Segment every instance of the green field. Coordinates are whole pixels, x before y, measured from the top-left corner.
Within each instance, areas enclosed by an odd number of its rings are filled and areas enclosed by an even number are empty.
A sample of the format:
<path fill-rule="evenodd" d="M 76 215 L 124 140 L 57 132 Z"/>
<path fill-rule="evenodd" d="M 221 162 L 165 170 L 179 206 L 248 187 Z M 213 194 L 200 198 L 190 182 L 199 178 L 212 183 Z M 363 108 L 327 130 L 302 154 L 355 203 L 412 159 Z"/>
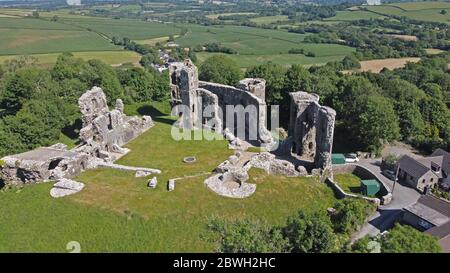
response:
<path fill-rule="evenodd" d="M 269 24 L 278 22 L 287 21 L 289 20 L 288 16 L 284 15 L 278 15 L 274 16 L 270 16 L 256 17 L 249 20 L 257 24 Z"/>
<path fill-rule="evenodd" d="M 287 67 L 293 64 L 298 64 L 307 66 L 318 65 L 323 65 L 331 61 L 337 61 L 342 60 L 345 56 L 334 56 L 312 57 L 308 57 L 303 55 L 297 54 L 278 54 L 276 55 L 225 55 L 232 59 L 243 69 L 259 65 L 266 62 L 271 62 L 282 65 Z M 221 53 L 211 53 L 203 52 L 201 53 L 197 53 L 198 60 L 201 63 L 209 57 Z"/>
<path fill-rule="evenodd" d="M 336 16 L 324 19 L 324 20 L 329 21 L 352 21 L 356 20 L 373 19 L 379 19 L 384 18 L 384 16 L 368 11 L 357 10 L 355 11 L 338 11 L 336 12 Z"/>
<path fill-rule="evenodd" d="M 205 240 L 207 220 L 215 214 L 229 218 L 256 217 L 274 224 L 280 224 L 299 209 L 320 208 L 324 210 L 336 201 L 331 189 L 312 178 L 291 178 L 268 175 L 261 170 L 251 170 L 249 182 L 258 184 L 255 195 L 245 199 L 232 199 L 219 196 L 207 189 L 203 183 L 206 175 L 176 181 L 175 191 L 169 192 L 165 189 L 168 178 L 199 174 L 210 171 L 231 154 L 225 141 L 200 141 L 190 142 L 173 140 L 170 136 L 172 119 L 159 113 L 164 111 L 168 106 L 154 108 L 150 106 L 141 105 L 129 108 L 127 112 L 151 113 L 157 124 L 147 132 L 126 146 L 132 150 L 117 163 L 156 168 L 161 168 L 162 172 L 158 177 L 158 185 L 156 189 L 147 189 L 146 178 L 135 178 L 134 173 L 104 169 L 90 170 L 75 179 L 86 183 L 85 189 L 79 193 L 65 198 L 54 200 L 49 195 L 51 184 L 34 185 L 26 187 L 19 192 L 12 190 L 0 193 L 0 252 L 26 251 L 65 252 L 66 244 L 70 241 L 79 241 L 83 252 L 135 252 L 185 252 L 214 251 L 215 245 Z M 193 164 L 186 164 L 182 162 L 184 156 L 196 155 L 197 161 Z"/>
<path fill-rule="evenodd" d="M 112 44 L 107 40 L 100 37 L 94 33 L 83 31 L 48 30 L 24 29 L 16 30 L 10 29 L 0 29 L 0 35 L 3 39 L 0 39 L 0 55 L 36 54 L 41 53 L 69 52 L 82 51 L 94 51 L 117 50 L 120 48 Z"/>
<path fill-rule="evenodd" d="M 247 12 L 238 12 L 236 13 L 224 13 L 212 14 L 206 15 L 207 18 L 214 19 L 218 19 L 219 16 L 231 16 L 236 15 L 234 16 L 245 15 L 253 15 L 257 13 Z"/>
<path fill-rule="evenodd" d="M 137 53 L 129 51 L 121 50 L 116 51 L 100 51 L 78 52 L 74 52 L 73 55 L 84 60 L 97 59 L 111 65 L 119 65 L 125 63 L 129 63 L 138 64 L 140 60 L 141 56 Z M 49 53 L 47 54 L 34 54 L 28 55 L 37 59 L 38 63 L 42 65 L 51 65 L 55 63 L 60 53 Z M 21 55 L 6 55 L 4 56 L 0 56 L 0 64 L 7 60 L 17 58 Z"/>
<path fill-rule="evenodd" d="M 167 23 L 147 22 L 139 20 L 129 19 L 115 19 L 97 18 L 87 17 L 85 18 L 65 18 L 61 19 L 64 23 L 92 30 L 103 34 L 111 38 L 112 36 L 123 37 L 127 37 L 131 39 L 141 40 L 179 34 L 182 28 L 175 25 Z"/>
<path fill-rule="evenodd" d="M 304 35 L 284 31 L 245 27 L 234 26 L 212 27 L 207 27 L 192 25 L 186 27 L 190 30 L 185 36 L 177 38 L 175 41 L 184 47 L 189 47 L 214 42 L 233 49 L 237 51 L 239 55 L 227 55 L 234 60 L 243 68 L 260 64 L 266 61 L 272 61 L 276 63 L 289 65 L 292 64 L 303 64 L 307 65 L 316 64 L 323 64 L 329 61 L 339 60 L 355 50 L 349 47 L 335 44 L 320 44 L 302 43 Z M 314 53 L 317 57 L 308 57 L 298 54 L 288 54 L 289 50 L 294 48 L 301 48 Z M 217 53 L 197 53 L 200 63 L 209 56 Z"/>
<path fill-rule="evenodd" d="M 369 6 L 366 8 L 370 11 L 375 12 L 380 14 L 389 15 L 404 16 L 413 19 L 425 21 L 430 21 L 444 23 L 450 23 L 450 2 L 437 2 L 428 1 L 424 2 L 402 3 L 395 3 L 377 6 Z M 448 14 L 444 15 L 439 13 L 443 10 L 446 10 Z"/>

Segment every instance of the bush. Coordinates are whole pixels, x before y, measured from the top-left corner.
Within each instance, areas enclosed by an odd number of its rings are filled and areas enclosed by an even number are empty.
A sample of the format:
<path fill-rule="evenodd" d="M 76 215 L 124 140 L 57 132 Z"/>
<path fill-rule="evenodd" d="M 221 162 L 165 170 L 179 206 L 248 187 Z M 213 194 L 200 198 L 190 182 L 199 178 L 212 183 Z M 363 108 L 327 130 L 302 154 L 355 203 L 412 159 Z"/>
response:
<path fill-rule="evenodd" d="M 333 232 L 332 225 L 329 218 L 325 213 L 318 212 L 306 213 L 301 211 L 296 215 L 289 218 L 286 226 L 282 230 L 284 237 L 288 240 L 289 250 L 295 253 L 325 253 L 333 251 L 335 247 L 335 242 L 336 238 Z"/>
<path fill-rule="evenodd" d="M 265 222 L 258 220 L 249 219 L 230 221 L 218 218 L 212 218 L 208 226 L 211 231 L 213 231 L 213 241 L 218 242 L 217 251 L 227 253 L 264 253 L 268 252 L 272 253 L 277 252 L 283 252 L 286 247 L 286 242 L 277 228 L 272 228 Z"/>
<path fill-rule="evenodd" d="M 441 252 L 441 248 L 436 237 L 430 235 L 425 233 L 420 232 L 412 227 L 404 225 L 396 224 L 394 228 L 391 229 L 387 235 L 383 236 L 381 240 L 383 253 L 437 253 Z"/>
<path fill-rule="evenodd" d="M 332 217 L 333 224 L 336 231 L 341 233 L 350 234 L 358 229 L 362 225 L 363 225 L 368 216 L 374 211 L 375 207 L 367 201 L 359 199 L 353 198 L 346 198 L 337 202 L 335 206 L 336 210 Z"/>

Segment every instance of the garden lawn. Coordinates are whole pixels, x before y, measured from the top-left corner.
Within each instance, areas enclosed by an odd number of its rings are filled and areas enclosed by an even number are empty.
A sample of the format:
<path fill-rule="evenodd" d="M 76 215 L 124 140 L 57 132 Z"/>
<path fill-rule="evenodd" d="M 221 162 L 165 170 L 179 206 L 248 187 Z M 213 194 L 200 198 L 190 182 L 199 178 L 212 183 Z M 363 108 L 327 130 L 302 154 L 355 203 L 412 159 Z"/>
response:
<path fill-rule="evenodd" d="M 343 173 L 345 174 L 336 174 L 333 176 L 334 182 L 335 182 L 347 193 L 361 194 L 361 179 L 357 176 L 353 174 L 347 173 Z"/>
<path fill-rule="evenodd" d="M 129 172 L 107 169 L 89 170 L 75 179 L 83 182 L 87 185 L 82 192 L 65 198 L 54 200 L 49 196 L 50 184 L 35 185 L 26 187 L 19 192 L 12 190 L 0 194 L 0 251 L 51 251 L 64 252 L 67 241 L 79 241 L 83 252 L 113 251 L 138 252 L 183 252 L 214 251 L 216 245 L 205 239 L 208 233 L 206 227 L 209 217 L 217 215 L 229 218 L 254 217 L 266 220 L 273 224 L 280 224 L 299 209 L 325 209 L 335 202 L 333 191 L 324 184 L 313 178 L 291 178 L 269 175 L 260 170 L 251 169 L 249 182 L 258 184 L 254 196 L 242 200 L 221 197 L 206 188 L 203 181 L 208 176 L 201 173 L 211 171 L 231 154 L 225 141 L 176 141 L 171 138 L 170 132 L 173 119 L 162 114 L 168 109 L 168 105 L 156 104 L 155 107 L 139 105 L 126 108 L 128 113 L 138 112 L 142 114 L 151 114 L 156 122 L 154 127 L 127 145 L 132 150 L 117 163 L 162 169 L 162 173 L 157 175 L 158 185 L 156 189 L 147 189 L 147 178 L 134 178 L 134 172 Z M 176 181 L 175 191 L 167 192 L 167 179 L 184 175 L 200 175 Z M 186 164 L 182 162 L 183 157 L 195 155 L 198 160 L 192 164 Z"/>

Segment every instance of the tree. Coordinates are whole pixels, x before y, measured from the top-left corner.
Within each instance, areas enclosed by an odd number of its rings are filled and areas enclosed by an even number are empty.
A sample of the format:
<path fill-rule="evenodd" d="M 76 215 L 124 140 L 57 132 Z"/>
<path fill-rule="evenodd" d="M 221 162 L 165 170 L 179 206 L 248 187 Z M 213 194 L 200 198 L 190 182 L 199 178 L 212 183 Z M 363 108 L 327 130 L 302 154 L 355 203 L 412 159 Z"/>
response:
<path fill-rule="evenodd" d="M 265 222 L 258 220 L 247 219 L 241 220 L 237 220 L 233 222 L 217 218 L 213 218 L 208 225 L 210 230 L 214 233 L 212 240 L 219 243 L 217 249 L 218 252 L 231 253 L 246 253 L 283 252 L 286 248 L 286 241 L 282 236 L 280 231 L 276 228 L 272 228 Z"/>
<path fill-rule="evenodd" d="M 345 57 L 344 58 L 342 61 L 343 69 L 349 69 L 360 68 L 361 66 L 359 60 L 354 55 L 350 55 Z"/>
<path fill-rule="evenodd" d="M 168 78 L 169 78 L 167 74 L 160 74 L 156 72 L 150 71 L 146 71 L 140 68 L 134 68 L 130 69 L 119 71 L 118 76 L 123 87 L 124 87 L 126 96 L 130 97 L 134 101 L 138 102 L 151 101 L 161 101 L 168 98 L 169 92 L 169 85 Z"/>
<path fill-rule="evenodd" d="M 311 89 L 311 76 L 308 70 L 303 67 L 304 66 L 298 65 L 292 65 L 287 71 L 285 85 L 288 92 L 303 91 L 310 91 Z"/>
<path fill-rule="evenodd" d="M 241 71 L 238 65 L 231 59 L 223 55 L 217 55 L 209 58 L 200 66 L 199 73 L 199 79 L 204 81 L 208 81 L 222 84 L 231 85 L 236 85 L 242 77 Z"/>
<path fill-rule="evenodd" d="M 384 143 L 393 141 L 398 139 L 400 130 L 398 124 L 398 118 L 394 112 L 392 104 L 390 100 L 378 95 L 369 96 L 361 108 L 362 110 L 358 117 L 355 133 L 361 144 L 365 145 L 370 150 L 377 153 Z"/>
<path fill-rule="evenodd" d="M 394 228 L 391 229 L 387 235 L 383 236 L 381 240 L 382 248 L 382 253 L 437 253 L 442 252 L 438 242 L 437 238 L 427 234 L 419 231 L 409 226 L 396 224 Z"/>
<path fill-rule="evenodd" d="M 108 103 L 111 104 L 117 99 L 123 97 L 123 89 L 118 78 L 115 70 L 111 66 L 106 64 L 99 60 L 89 60 L 88 63 L 89 67 L 87 72 L 91 74 L 91 83 L 90 81 L 91 86 L 98 86 L 102 88 L 106 95 Z"/>
<path fill-rule="evenodd" d="M 292 217 L 288 218 L 287 225 L 281 230 L 284 236 L 288 241 L 290 251 L 297 253 L 324 253 L 333 251 L 335 248 L 335 237 L 330 219 L 325 213 L 319 212 L 307 212 L 299 211 L 298 214 Z"/>
<path fill-rule="evenodd" d="M 1 95 L 2 101 L 2 105 L 4 105 L 10 113 L 14 113 L 20 110 L 23 104 L 30 99 L 39 97 L 48 92 L 54 92 L 55 86 L 48 71 L 34 67 L 20 69 L 15 73 L 8 75 L 4 80 L 4 88 Z"/>
<path fill-rule="evenodd" d="M 366 219 L 374 210 L 374 206 L 364 200 L 353 198 L 344 198 L 336 203 L 335 208 L 335 212 L 331 218 L 336 231 L 341 233 L 350 234 L 358 229 L 364 223 Z"/>

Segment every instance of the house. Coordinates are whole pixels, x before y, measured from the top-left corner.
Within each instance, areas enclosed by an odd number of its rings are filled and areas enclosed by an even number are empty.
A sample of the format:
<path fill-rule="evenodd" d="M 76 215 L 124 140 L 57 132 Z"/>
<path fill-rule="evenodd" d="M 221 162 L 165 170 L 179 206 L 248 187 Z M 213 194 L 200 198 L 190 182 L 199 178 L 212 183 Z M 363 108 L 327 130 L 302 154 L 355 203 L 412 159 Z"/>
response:
<path fill-rule="evenodd" d="M 432 187 L 437 184 L 439 180 L 442 176 L 441 168 L 443 160 L 443 156 L 435 156 L 423 158 L 413 158 L 405 154 L 398 162 L 398 180 L 406 183 L 420 191 L 425 192 Z"/>
<path fill-rule="evenodd" d="M 421 231 L 439 238 L 439 244 L 441 245 L 443 252 L 450 253 L 450 203 L 431 195 L 422 195 L 416 203 L 404 208 L 403 218 L 403 222 L 412 226 Z"/>
<path fill-rule="evenodd" d="M 437 157 L 442 156 L 443 158 L 441 167 L 442 177 L 441 185 L 445 188 L 450 189 L 450 153 L 442 149 L 436 149 L 431 156 L 433 157 Z"/>

